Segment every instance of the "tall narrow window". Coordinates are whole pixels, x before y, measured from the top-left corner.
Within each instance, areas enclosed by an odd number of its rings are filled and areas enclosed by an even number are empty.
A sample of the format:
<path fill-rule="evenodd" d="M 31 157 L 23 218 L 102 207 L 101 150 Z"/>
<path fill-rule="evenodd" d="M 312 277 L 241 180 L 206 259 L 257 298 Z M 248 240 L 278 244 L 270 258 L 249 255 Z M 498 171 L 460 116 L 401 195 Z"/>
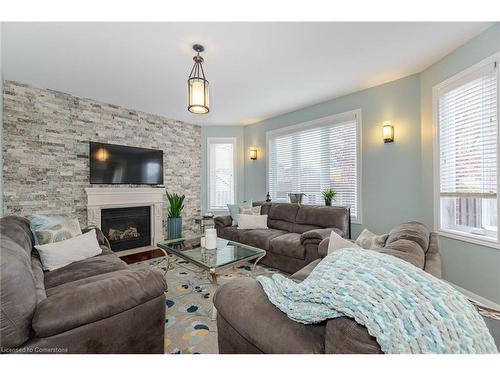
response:
<path fill-rule="evenodd" d="M 360 111 L 355 111 L 322 119 L 308 123 L 268 132 L 268 189 L 273 200 L 287 202 L 289 193 L 304 193 L 303 204 L 324 205 L 322 192 L 328 189 L 334 189 L 337 193 L 334 204 L 347 206 L 351 207 L 351 215 L 354 222 L 360 222 L 360 162 L 359 129 Z"/>
<path fill-rule="evenodd" d="M 439 185 L 438 220 L 440 230 L 468 237 L 498 242 L 498 180 L 497 175 L 498 165 L 498 59 L 489 59 L 462 74 L 447 81 L 436 88 L 435 93 L 437 109 L 439 173 Z"/>
<path fill-rule="evenodd" d="M 227 209 L 227 204 L 233 204 L 235 201 L 235 187 L 236 181 L 235 176 L 236 154 L 236 138 L 208 138 L 208 192 L 209 210 L 223 210 Z"/>

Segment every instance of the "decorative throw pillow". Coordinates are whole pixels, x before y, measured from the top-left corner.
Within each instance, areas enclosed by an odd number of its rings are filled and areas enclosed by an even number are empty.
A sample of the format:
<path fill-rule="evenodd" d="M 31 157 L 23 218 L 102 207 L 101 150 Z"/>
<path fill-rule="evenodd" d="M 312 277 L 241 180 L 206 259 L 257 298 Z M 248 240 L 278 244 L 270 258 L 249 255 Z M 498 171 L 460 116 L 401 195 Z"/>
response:
<path fill-rule="evenodd" d="M 246 201 L 241 204 L 227 204 L 228 209 L 229 209 L 230 216 L 232 217 L 232 225 L 234 226 L 238 225 L 238 221 L 239 211 L 240 207 L 245 208 L 252 208 L 252 201 L 251 200 L 247 201 Z"/>
<path fill-rule="evenodd" d="M 42 245 L 52 243 L 63 241 L 82 234 L 78 219 L 67 219 L 61 223 L 46 229 L 40 229 L 35 231 L 36 244 Z"/>
<path fill-rule="evenodd" d="M 86 233 L 75 237 L 58 242 L 41 245 L 35 245 L 35 247 L 38 251 L 43 269 L 50 271 L 63 267 L 71 263 L 95 256 L 101 254 L 102 250 L 99 245 L 96 236 L 96 230 L 94 229 Z"/>
<path fill-rule="evenodd" d="M 261 215 L 261 206 L 257 206 L 249 208 L 240 207 L 239 210 L 239 214 L 254 215 Z"/>
<path fill-rule="evenodd" d="M 388 237 L 388 234 L 378 235 L 375 234 L 366 229 L 364 229 L 360 234 L 356 240 L 355 243 L 364 249 L 375 249 L 380 248 L 385 246 L 386 241 Z"/>
<path fill-rule="evenodd" d="M 238 229 L 268 229 L 267 225 L 267 221 L 268 215 L 257 215 L 239 214 L 238 225 Z"/>
<path fill-rule="evenodd" d="M 38 244 L 38 240 L 36 235 L 36 231 L 53 227 L 64 222 L 66 218 L 62 216 L 53 216 L 37 214 L 33 214 L 30 218 L 30 229 L 33 235 L 35 240 L 35 244 Z"/>
<path fill-rule="evenodd" d="M 337 233 L 334 231 L 332 231 L 330 237 L 328 247 L 328 254 L 329 254 L 337 250 L 348 248 L 362 249 L 361 248 L 361 247 L 354 243 L 342 237 Z"/>

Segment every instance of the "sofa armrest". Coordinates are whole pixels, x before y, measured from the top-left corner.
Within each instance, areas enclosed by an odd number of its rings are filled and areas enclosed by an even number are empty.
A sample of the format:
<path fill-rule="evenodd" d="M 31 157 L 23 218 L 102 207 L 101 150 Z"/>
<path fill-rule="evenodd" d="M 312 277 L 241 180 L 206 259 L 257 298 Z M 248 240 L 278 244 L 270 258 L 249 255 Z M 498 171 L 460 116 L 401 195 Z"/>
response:
<path fill-rule="evenodd" d="M 98 321 L 125 311 L 149 301 L 163 294 L 166 289 L 166 282 L 161 272 L 146 269 L 144 270 L 123 270 L 112 273 L 106 278 L 96 278 L 88 282 L 62 288 L 38 304 L 32 322 L 32 327 L 38 337 L 49 337 L 75 328 L 80 326 Z"/>
<path fill-rule="evenodd" d="M 225 216 L 221 216 L 215 217 L 214 221 L 216 228 L 219 227 L 228 227 L 232 226 L 232 221 L 233 223 L 232 217 L 229 215 Z"/>
<path fill-rule="evenodd" d="M 216 291 L 214 297 L 214 305 L 217 310 L 217 316 L 219 348 L 233 347 L 236 353 L 241 354 L 245 353 L 244 348 L 250 345 L 256 348 L 261 352 L 270 354 L 315 353 L 324 353 L 324 326 L 320 324 L 307 325 L 293 321 L 285 314 L 270 302 L 261 285 L 255 279 L 243 277 L 221 285 Z M 222 319 L 228 326 L 232 327 L 232 331 L 224 330 L 220 325 Z M 225 354 L 229 352 L 223 351 L 219 354 Z M 235 330 L 239 335 L 232 334 Z M 245 341 L 248 345 L 242 345 Z"/>
<path fill-rule="evenodd" d="M 329 238 L 331 234 L 332 231 L 334 231 L 340 235 L 342 235 L 342 233 L 339 229 L 335 228 L 323 228 L 319 229 L 315 229 L 307 231 L 301 234 L 300 240 L 303 245 L 307 242 L 308 243 L 315 243 L 319 245 L 323 240 Z"/>
<path fill-rule="evenodd" d="M 327 320 L 325 330 L 325 354 L 383 354 L 375 338 L 371 336 L 365 326 L 358 324 L 354 319 L 347 317 L 341 317 Z"/>

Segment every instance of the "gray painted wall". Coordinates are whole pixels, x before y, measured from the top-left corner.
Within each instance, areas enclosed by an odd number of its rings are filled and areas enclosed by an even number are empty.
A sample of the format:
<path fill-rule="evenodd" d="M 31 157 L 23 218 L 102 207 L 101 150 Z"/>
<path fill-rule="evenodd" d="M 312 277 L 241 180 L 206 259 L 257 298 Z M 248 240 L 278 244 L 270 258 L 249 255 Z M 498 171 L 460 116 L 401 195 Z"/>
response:
<path fill-rule="evenodd" d="M 208 127 L 202 127 L 201 134 L 202 139 L 201 144 L 201 169 L 202 173 L 201 178 L 201 200 L 202 204 L 201 208 L 203 213 L 208 211 L 208 198 L 207 181 L 208 177 L 207 156 L 207 138 L 212 137 L 235 137 L 237 142 L 237 154 L 236 177 L 236 203 L 244 200 L 245 179 L 244 168 L 244 159 L 245 155 L 244 146 L 244 128 L 240 126 L 210 126 Z M 225 210 L 224 212 L 220 212 L 217 214 L 226 214 Z"/>
<path fill-rule="evenodd" d="M 256 162 L 245 158 L 245 195 L 247 199 L 263 199 L 266 194 L 266 132 L 283 127 L 359 108 L 362 112 L 362 211 L 363 221 L 361 225 L 353 225 L 353 235 L 356 236 L 365 227 L 375 232 L 384 233 L 400 222 L 413 219 L 421 220 L 423 216 L 422 210 L 420 176 L 420 107 L 418 98 L 420 97 L 420 83 L 418 74 L 316 105 L 267 120 L 263 122 L 245 127 L 245 151 L 251 147 L 258 147 L 259 158 Z M 384 144 L 382 136 L 382 125 L 385 120 L 391 120 L 395 129 L 395 143 Z"/>
<path fill-rule="evenodd" d="M 421 73 L 421 132 L 422 198 L 424 218 L 426 223 L 432 226 L 434 222 L 433 217 L 434 208 L 433 193 L 433 130 L 432 87 L 463 70 L 500 51 L 500 24 L 499 22 L 475 38 L 453 52 Z M 441 248 L 443 259 L 443 274 L 444 278 L 494 301 L 500 304 L 500 250 L 453 239 L 441 237 Z"/>

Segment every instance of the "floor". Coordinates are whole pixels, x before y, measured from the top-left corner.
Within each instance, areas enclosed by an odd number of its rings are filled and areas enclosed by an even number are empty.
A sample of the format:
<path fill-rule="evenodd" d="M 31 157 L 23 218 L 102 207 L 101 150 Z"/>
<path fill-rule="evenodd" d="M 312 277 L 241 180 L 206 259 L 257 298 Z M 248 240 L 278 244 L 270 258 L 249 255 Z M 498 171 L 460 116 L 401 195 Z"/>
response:
<path fill-rule="evenodd" d="M 168 273 L 166 269 L 167 261 L 163 258 L 156 258 L 154 253 L 134 257 L 128 256 L 125 260 L 133 269 L 150 268 L 156 268 L 165 275 L 168 287 L 166 295 L 165 340 L 165 353 L 178 354 L 218 354 L 216 322 L 211 319 L 212 305 L 210 293 L 211 285 L 205 274 L 188 262 L 172 257 Z M 218 278 L 220 285 L 239 277 L 251 277 L 251 264 L 247 263 L 234 269 L 230 269 Z M 264 266 L 257 265 L 254 276 L 261 275 L 270 276 L 280 271 Z M 132 261 L 138 259 L 138 263 Z"/>

